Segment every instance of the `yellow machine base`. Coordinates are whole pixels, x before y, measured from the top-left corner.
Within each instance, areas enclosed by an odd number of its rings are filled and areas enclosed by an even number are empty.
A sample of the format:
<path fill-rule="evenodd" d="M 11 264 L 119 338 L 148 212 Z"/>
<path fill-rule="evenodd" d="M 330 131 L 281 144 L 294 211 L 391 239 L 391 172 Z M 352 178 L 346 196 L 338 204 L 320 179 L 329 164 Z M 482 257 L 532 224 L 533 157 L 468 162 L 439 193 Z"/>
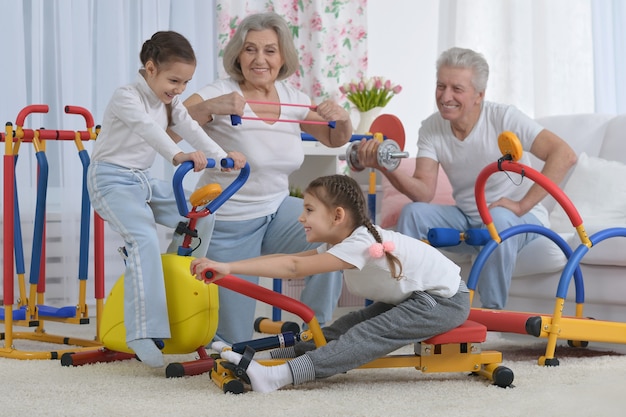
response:
<path fill-rule="evenodd" d="M 162 254 L 162 260 L 166 291 L 171 334 L 171 338 L 163 340 L 164 344 L 163 353 L 168 354 L 181 354 L 190 353 L 207 344 L 212 340 L 217 329 L 218 319 L 218 290 L 216 285 L 212 284 L 207 285 L 190 274 L 190 265 L 192 257 L 169 254 Z M 100 332 L 101 340 L 105 347 L 111 350 L 129 353 L 133 353 L 126 344 L 126 329 L 124 323 L 124 276 L 122 275 L 112 289 L 105 302 L 100 325 Z"/>

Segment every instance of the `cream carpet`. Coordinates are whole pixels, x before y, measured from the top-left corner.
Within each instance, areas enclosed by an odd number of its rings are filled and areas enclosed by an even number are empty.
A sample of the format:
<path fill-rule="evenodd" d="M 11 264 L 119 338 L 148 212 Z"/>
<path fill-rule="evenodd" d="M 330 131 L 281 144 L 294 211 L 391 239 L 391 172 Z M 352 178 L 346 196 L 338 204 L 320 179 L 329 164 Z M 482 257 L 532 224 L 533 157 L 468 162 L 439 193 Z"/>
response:
<path fill-rule="evenodd" d="M 530 336 L 502 335 L 486 341 L 482 349 L 500 349 L 504 355 L 503 365 L 509 367 L 515 374 L 514 387 L 505 389 L 494 386 L 484 379 L 461 373 L 425 374 L 411 368 L 356 370 L 321 381 L 284 389 L 270 394 L 249 392 L 241 395 L 225 394 L 205 375 L 177 378 L 166 378 L 164 369 L 152 369 L 135 360 L 73 367 L 62 367 L 59 361 L 0 358 L 0 415 L 67 416 L 262 416 L 275 417 L 284 415 L 299 416 L 488 416 L 508 417 L 523 416 L 625 416 L 626 355 L 621 346 L 590 346 L 586 348 L 569 348 L 560 341 L 557 353 L 561 365 L 557 367 L 540 367 L 535 361 L 545 350 L 545 339 L 537 339 Z M 90 327 L 49 323 L 45 326 L 50 333 L 72 336 L 95 335 Z M 14 346 L 21 350 L 51 351 L 64 348 L 62 346 L 16 339 Z M 166 356 L 166 362 L 179 362 L 194 359 L 195 354 Z"/>

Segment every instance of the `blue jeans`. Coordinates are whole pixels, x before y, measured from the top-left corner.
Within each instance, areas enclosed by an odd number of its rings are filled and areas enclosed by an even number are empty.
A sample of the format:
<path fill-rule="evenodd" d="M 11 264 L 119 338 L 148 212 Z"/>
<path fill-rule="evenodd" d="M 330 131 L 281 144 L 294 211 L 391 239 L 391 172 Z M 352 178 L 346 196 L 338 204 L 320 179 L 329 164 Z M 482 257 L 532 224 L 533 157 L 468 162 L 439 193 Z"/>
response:
<path fill-rule="evenodd" d="M 297 220 L 303 209 L 303 199 L 286 196 L 276 212 L 270 215 L 243 221 L 224 221 L 216 220 L 206 257 L 216 261 L 227 262 L 276 253 L 296 253 L 316 248 L 320 243 L 307 243 L 303 227 Z M 219 288 L 219 318 L 217 338 L 229 343 L 239 342 L 249 340 L 253 337 L 253 328 L 256 300 L 226 289 Z M 300 297 L 301 301 L 313 309 L 319 322 L 324 323 L 332 319 L 332 315 L 341 294 L 343 276 L 341 271 L 310 276 L 305 278 L 305 286 Z M 258 284 L 259 276 L 237 275 L 243 279 Z"/>
<path fill-rule="evenodd" d="M 516 235 L 500 243 L 484 264 L 477 286 L 477 290 L 483 307 L 493 309 L 503 309 L 507 302 L 511 279 L 515 266 L 517 255 L 523 247 L 539 235 L 532 233 L 525 233 Z M 429 229 L 434 227 L 453 228 L 461 232 L 474 228 L 485 228 L 482 222 L 471 221 L 457 206 L 431 204 L 418 202 L 406 205 L 401 212 L 397 225 L 397 230 L 401 233 L 420 239 L 426 239 Z M 501 207 L 497 207 L 490 210 L 494 226 L 498 232 L 519 224 L 542 224 L 535 215 L 528 213 L 523 216 L 519 217 L 509 210 Z M 473 247 L 463 243 L 457 246 L 447 247 L 444 249 L 450 252 L 475 255 L 480 251 L 481 247 Z"/>
<path fill-rule="evenodd" d="M 171 183 L 152 178 L 148 171 L 132 170 L 113 164 L 100 162 L 92 162 L 88 170 L 88 188 L 93 208 L 109 225 L 115 231 L 121 235 L 127 252 L 126 267 L 124 278 L 124 318 L 127 342 L 145 338 L 170 338 L 170 331 L 162 266 L 160 244 L 156 227 L 156 223 L 172 228 L 185 219 L 178 212 Z"/>

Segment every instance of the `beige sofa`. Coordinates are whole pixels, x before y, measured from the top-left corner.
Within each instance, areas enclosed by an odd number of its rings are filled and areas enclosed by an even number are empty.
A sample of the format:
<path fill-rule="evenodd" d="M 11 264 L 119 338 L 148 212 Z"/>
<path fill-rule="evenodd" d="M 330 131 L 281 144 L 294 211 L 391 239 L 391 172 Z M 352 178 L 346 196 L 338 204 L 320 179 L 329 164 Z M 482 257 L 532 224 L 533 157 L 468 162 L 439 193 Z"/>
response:
<path fill-rule="evenodd" d="M 626 115 L 581 114 L 548 117 L 537 120 L 544 126 L 568 142 L 579 155 L 579 160 L 563 182 L 561 186 L 573 203 L 583 219 L 583 224 L 589 236 L 599 231 L 615 227 L 626 228 Z M 591 247 L 580 262 L 585 294 L 584 315 L 603 320 L 626 322 L 626 237 L 619 236 L 607 239 Z M 520 252 L 510 288 L 507 310 L 547 313 L 552 312 L 560 278 L 567 261 L 561 250 L 549 239 L 542 236 L 535 240 Z M 546 197 L 544 203 L 550 211 L 551 229 L 557 232 L 574 249 L 580 245 L 580 239 L 567 216 L 551 197 Z M 409 201 L 398 194 L 387 182 L 383 181 L 383 206 L 381 210 L 381 225 L 393 228 L 399 209 Z M 445 204 L 450 201 L 449 186 L 446 179 L 442 177 L 437 201 Z M 471 260 L 450 254 L 452 258 L 461 265 L 464 277 L 468 276 L 471 269 Z M 574 289 L 571 283 L 564 314 L 574 314 Z M 414 161 L 406 160 L 400 168 L 411 172 Z M 533 167 L 540 170 L 542 163 L 533 157 Z M 481 306 L 478 298 L 472 306 Z"/>

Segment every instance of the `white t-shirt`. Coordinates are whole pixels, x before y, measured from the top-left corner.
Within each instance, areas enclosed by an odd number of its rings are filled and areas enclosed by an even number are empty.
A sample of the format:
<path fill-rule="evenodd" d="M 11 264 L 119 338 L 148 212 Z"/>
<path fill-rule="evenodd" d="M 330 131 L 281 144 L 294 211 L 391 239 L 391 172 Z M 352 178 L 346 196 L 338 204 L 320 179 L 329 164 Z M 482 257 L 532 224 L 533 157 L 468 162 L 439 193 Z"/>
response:
<path fill-rule="evenodd" d="M 274 213 L 289 192 L 289 175 L 301 167 L 304 159 L 299 123 L 279 122 L 273 123 L 263 121 L 243 119 L 240 125 L 233 126 L 229 115 L 214 115 L 213 120 L 203 126 L 204 130 L 220 145 L 227 151 L 238 151 L 244 154 L 250 166 L 250 176 L 246 183 L 215 213 L 217 220 L 237 221 L 253 219 Z M 238 83 L 230 79 L 221 79 L 199 90 L 197 94 L 205 100 L 233 92 L 242 93 Z M 275 83 L 280 102 L 311 105 L 310 97 L 280 81 Z M 230 184 L 238 173 L 234 172 L 228 173 L 212 171 L 204 173 L 199 181 L 198 187 L 215 181 L 224 188 Z M 309 112 L 309 108 L 290 106 L 281 106 L 280 119 L 304 120 Z M 244 117 L 258 117 L 247 104 L 244 109 Z"/>
<path fill-rule="evenodd" d="M 531 166 L 528 153 L 536 137 L 544 129 L 541 125 L 521 112 L 513 106 L 484 101 L 479 119 L 469 135 L 462 141 L 454 137 L 449 121 L 442 118 L 438 111 L 423 121 L 419 132 L 418 151 L 417 158 L 426 157 L 439 162 L 449 178 L 453 191 L 453 196 L 457 206 L 467 215 L 477 222 L 481 222 L 475 198 L 475 185 L 476 179 L 481 170 L 502 157 L 497 141 L 499 135 L 505 131 L 511 131 L 517 135 L 525 152 L 519 162 L 526 165 Z M 487 205 L 503 196 L 518 202 L 533 184 L 533 181 L 512 172 L 498 172 L 490 175 L 485 187 Z M 530 211 L 545 225 L 549 224 L 547 210 L 539 203 Z"/>
<path fill-rule="evenodd" d="M 376 241 L 366 227 L 360 226 L 346 239 L 335 245 L 323 244 L 317 248 L 318 253 L 327 252 L 352 265 L 357 269 L 344 269 L 344 278 L 348 289 L 352 294 L 376 301 L 397 304 L 405 300 L 415 291 L 423 291 L 433 295 L 449 298 L 457 293 L 461 279 L 460 274 L 460 267 L 443 255 L 440 251 L 425 243 L 411 237 L 375 226 L 384 242 L 392 241 L 396 248 L 391 252 L 400 260 L 403 269 L 402 276 L 398 281 L 391 275 L 386 257 L 374 258 L 369 253 L 369 249 Z"/>
<path fill-rule="evenodd" d="M 152 166 L 158 153 L 162 155 L 169 163 L 173 163 L 173 157 L 178 153 L 183 151 L 166 132 L 168 121 L 166 105 L 157 97 L 140 73 L 134 83 L 116 89 L 106 108 L 98 137 L 94 144 L 91 160 L 108 162 L 128 168 L 144 170 Z M 171 102 L 172 129 L 195 149 L 203 151 L 208 157 L 219 161 L 227 155 L 200 127 L 197 122 L 190 117 L 187 110 L 177 95 Z"/>

